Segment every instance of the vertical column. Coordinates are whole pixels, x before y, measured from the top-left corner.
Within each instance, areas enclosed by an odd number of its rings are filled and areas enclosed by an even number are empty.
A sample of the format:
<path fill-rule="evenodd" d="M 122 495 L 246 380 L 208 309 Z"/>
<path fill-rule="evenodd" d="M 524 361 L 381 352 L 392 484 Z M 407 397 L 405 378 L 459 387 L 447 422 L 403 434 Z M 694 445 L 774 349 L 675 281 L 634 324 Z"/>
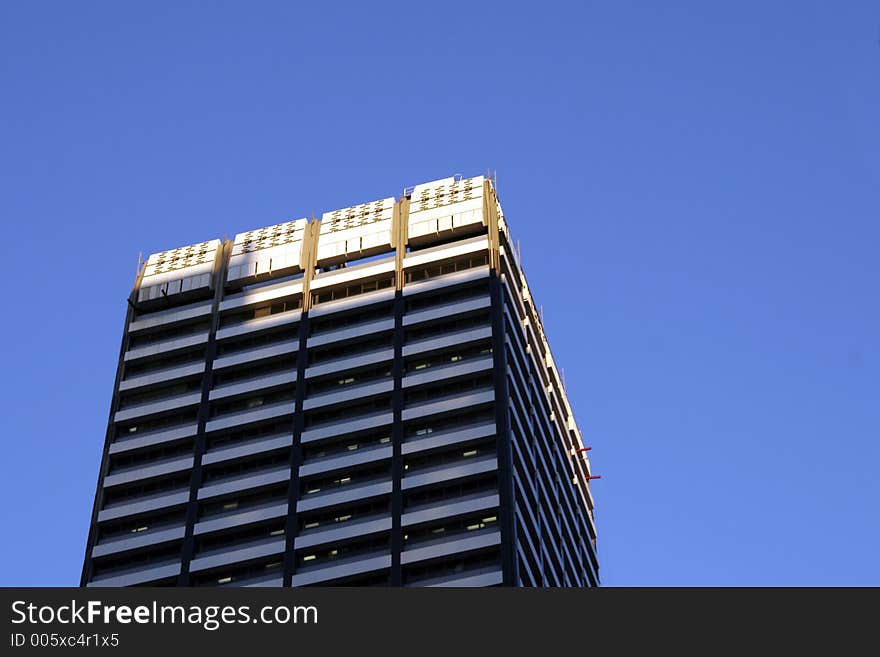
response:
<path fill-rule="evenodd" d="M 292 587 L 292 579 L 295 568 L 295 542 L 299 526 L 296 508 L 299 496 L 299 469 L 302 462 L 302 450 L 301 439 L 304 428 L 304 417 L 303 408 L 306 395 L 306 381 L 305 372 L 308 365 L 308 338 L 311 332 L 308 310 L 311 304 L 310 284 L 314 274 L 316 265 L 317 243 L 320 225 L 318 221 L 311 221 L 306 227 L 301 253 L 300 265 L 303 271 L 303 291 L 302 310 L 298 330 L 298 348 L 296 356 L 296 369 L 297 373 L 295 406 L 292 429 L 293 435 L 289 461 L 290 473 L 287 500 L 288 508 L 285 526 L 285 550 L 283 560 L 283 587 Z"/>
<path fill-rule="evenodd" d="M 392 410 L 393 414 L 392 435 L 392 481 L 391 512 L 392 516 L 391 549 L 392 561 L 390 582 L 391 586 L 401 586 L 403 582 L 401 559 L 403 547 L 403 537 L 401 521 L 403 504 L 402 485 L 403 469 L 402 445 L 404 437 L 402 414 L 404 402 L 402 380 L 405 373 L 402 351 L 404 339 L 403 324 L 403 316 L 405 312 L 405 302 L 402 291 L 404 284 L 403 261 L 406 251 L 409 199 L 404 198 L 395 204 L 392 225 L 392 238 L 396 247 L 395 298 L 393 307 L 395 327 L 393 341 L 394 356 L 392 371 L 394 386 L 392 394 Z"/>
<path fill-rule="evenodd" d="M 285 551 L 283 561 L 283 586 L 290 587 L 295 566 L 294 551 L 295 538 L 298 532 L 298 522 L 296 507 L 299 495 L 299 468 L 302 462 L 302 453 L 301 438 L 304 427 L 303 405 L 306 394 L 305 371 L 308 365 L 307 341 L 310 332 L 307 311 L 301 315 L 298 327 L 299 344 L 296 359 L 296 366 L 297 374 L 295 408 L 292 427 L 293 437 L 289 460 L 290 470 L 290 475 L 287 499 L 288 508 L 285 529 Z"/>
<path fill-rule="evenodd" d="M 401 520 L 403 504 L 402 488 L 403 468 L 402 445 L 404 438 L 402 412 L 404 403 L 402 381 L 404 374 L 404 365 L 402 357 L 404 300 L 402 293 L 399 289 L 395 294 L 394 309 L 395 326 L 393 342 L 394 350 L 394 359 L 392 369 L 394 384 L 392 395 L 393 424 L 392 429 L 392 481 L 391 510 L 392 516 L 391 549 L 392 559 L 391 586 L 401 586 L 403 582 L 401 560 L 403 545 Z"/>
<path fill-rule="evenodd" d="M 198 492 L 202 484 L 202 459 L 206 446 L 205 426 L 210 417 L 209 395 L 213 385 L 213 362 L 217 353 L 216 336 L 220 321 L 219 304 L 222 299 L 226 276 L 227 265 L 232 246 L 232 242 L 226 241 L 218 251 L 213 273 L 214 291 L 211 315 L 211 325 L 205 355 L 206 365 L 202 381 L 201 397 L 197 418 L 197 434 L 195 439 L 193 469 L 191 474 L 189 500 L 186 513 L 185 532 L 181 553 L 181 569 L 178 579 L 178 586 L 190 586 L 189 568 L 194 552 L 194 525 L 198 518 Z"/>

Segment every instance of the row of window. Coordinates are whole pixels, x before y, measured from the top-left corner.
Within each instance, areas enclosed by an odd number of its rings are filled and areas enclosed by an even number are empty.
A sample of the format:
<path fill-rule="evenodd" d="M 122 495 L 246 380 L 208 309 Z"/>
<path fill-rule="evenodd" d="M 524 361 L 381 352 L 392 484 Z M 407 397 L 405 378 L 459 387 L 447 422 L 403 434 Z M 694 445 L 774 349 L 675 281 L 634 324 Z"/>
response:
<path fill-rule="evenodd" d="M 275 452 L 258 454 L 248 458 L 206 466 L 203 470 L 203 482 L 207 483 L 285 465 L 289 460 L 289 450 L 285 448 Z M 406 392 L 406 404 L 411 404 L 440 399 L 466 391 L 490 387 L 492 383 L 491 373 L 478 376 L 440 382 Z M 112 472 L 162 461 L 192 453 L 191 440 L 186 440 L 117 456 L 111 463 Z M 306 426 L 374 413 L 381 410 L 390 410 L 390 394 L 381 397 L 358 400 L 351 404 L 306 413 Z M 213 417 L 291 401 L 295 398 L 293 385 L 272 392 L 248 396 L 212 405 Z M 364 440 L 354 437 L 344 437 L 306 448 L 306 458 L 319 458 L 389 443 L 388 430 L 378 432 Z M 494 449 L 494 441 L 488 441 L 483 446 L 467 445 L 463 447 L 408 459 L 404 465 L 409 473 L 482 454 L 489 448 Z M 210 437 L 209 449 L 218 449 L 227 441 L 231 444 L 270 435 L 283 435 L 292 430 L 292 426 L 282 421 Z M 156 489 L 157 482 L 146 481 L 129 486 L 115 487 L 108 492 L 105 502 L 149 494 Z M 365 482 L 365 473 L 360 472 L 355 476 L 334 476 L 319 486 L 313 481 L 308 482 L 311 487 L 303 490 L 303 494 L 310 494 L 329 487 L 347 485 L 354 481 Z M 144 423 L 119 427 L 131 436 L 142 430 L 154 431 L 157 424 L 180 419 L 179 414 L 150 419 Z M 462 418 L 436 417 L 433 421 L 438 431 L 445 424 L 450 427 L 462 422 L 474 422 L 487 419 L 486 411 L 475 410 L 483 415 L 465 414 Z M 409 436 L 427 435 L 435 430 L 430 419 L 413 423 L 406 428 Z M 387 476 L 387 466 L 382 466 L 382 476 Z"/>
<path fill-rule="evenodd" d="M 315 365 L 379 349 L 388 348 L 392 345 L 392 336 L 389 331 L 384 334 L 367 336 L 363 339 L 311 349 L 309 353 L 309 365 Z M 281 327 L 236 340 L 222 341 L 218 346 L 218 357 L 273 344 L 280 340 L 298 339 L 297 328 Z M 204 349 L 195 349 L 125 364 L 125 378 L 142 375 L 167 368 L 197 362 L 204 357 Z M 409 328 L 406 333 L 407 342 L 487 324 L 488 316 L 483 313 L 469 317 L 461 317 L 431 325 Z M 121 408 L 147 401 L 160 399 L 184 392 L 199 390 L 201 379 L 195 378 L 188 381 L 146 391 L 123 394 Z M 284 365 L 275 362 L 256 365 L 252 363 L 228 372 L 217 372 L 215 386 L 232 382 L 262 375 L 280 371 L 295 364 L 295 358 L 291 356 Z M 410 366 L 415 370 L 430 366 L 440 360 L 423 358 Z M 247 312 L 275 312 L 270 305 L 263 310 L 252 309 Z M 277 311 L 284 311 L 285 303 L 277 304 Z M 450 362 L 456 362 L 455 354 L 450 354 Z"/>
<path fill-rule="evenodd" d="M 292 370 L 295 365 L 294 357 L 276 357 L 215 373 L 214 388 L 230 384 Z M 123 409 L 154 401 L 159 401 L 201 390 L 201 378 L 192 377 L 164 385 L 121 393 L 119 407 Z M 391 376 L 390 364 L 358 370 L 348 370 L 342 373 L 310 381 L 307 392 L 309 396 L 339 389 L 345 386 L 373 381 Z M 417 372 L 428 368 L 441 366 L 481 357 L 491 354 L 491 347 L 486 345 L 456 349 L 442 353 L 420 356 L 409 359 L 405 367 L 407 372 Z M 312 351 L 309 359 L 315 364 L 377 348 L 390 346 L 390 336 L 378 336 L 352 345 L 339 345 Z M 228 402 L 217 406 L 214 416 L 226 413 L 226 408 L 247 408 L 246 404 L 242 407 L 234 402 Z"/>
<path fill-rule="evenodd" d="M 196 555 L 238 547 L 284 535 L 284 518 L 199 537 L 196 542 Z M 386 497 L 356 502 L 332 509 L 324 509 L 300 516 L 300 531 L 307 531 L 389 513 L 389 501 Z M 199 518 L 206 519 L 261 506 L 286 501 L 286 484 L 277 484 L 262 490 L 230 495 L 223 499 L 207 501 L 201 505 Z M 445 520 L 407 530 L 404 536 L 407 545 L 491 528 L 497 520 L 497 514 L 485 512 L 462 518 Z M 177 525 L 184 521 L 184 507 L 108 523 L 102 529 L 101 540 L 127 536 Z M 151 549 L 96 560 L 95 575 L 105 575 L 110 571 L 156 563 L 178 556 L 179 546 Z M 381 541 L 387 541 L 387 537 L 325 547 L 318 550 L 303 550 L 298 556 L 297 563 L 301 566 L 314 565 L 376 549 Z M 491 489 L 495 483 L 494 477 L 483 476 L 461 481 L 430 491 L 432 498 L 445 499 Z M 426 501 L 428 490 L 406 494 L 405 507 Z M 265 457 L 251 460 L 249 467 L 264 467 L 272 464 Z M 346 485 L 343 475 L 325 481 L 331 486 Z M 373 476 L 379 469 L 360 471 L 360 475 Z M 217 474 L 228 475 L 231 471 L 225 468 L 214 470 Z"/>
<path fill-rule="evenodd" d="M 500 552 L 496 549 L 469 554 L 449 559 L 442 559 L 406 566 L 403 570 L 403 584 L 416 585 L 451 576 L 465 576 L 470 573 L 478 573 L 500 568 Z M 237 583 L 256 582 L 271 578 L 280 578 L 283 566 L 282 561 L 277 557 L 271 557 L 240 566 L 230 567 L 194 574 L 192 580 L 193 586 L 223 586 Z M 386 568 L 375 572 L 327 582 L 320 582 L 318 586 L 386 586 L 390 584 L 390 575 Z M 373 546 L 364 546 L 365 550 L 382 551 L 382 545 Z M 333 555 L 327 554 L 328 560 L 343 558 L 341 552 Z M 315 559 L 304 562 L 304 566 L 317 563 L 318 554 L 314 553 Z"/>

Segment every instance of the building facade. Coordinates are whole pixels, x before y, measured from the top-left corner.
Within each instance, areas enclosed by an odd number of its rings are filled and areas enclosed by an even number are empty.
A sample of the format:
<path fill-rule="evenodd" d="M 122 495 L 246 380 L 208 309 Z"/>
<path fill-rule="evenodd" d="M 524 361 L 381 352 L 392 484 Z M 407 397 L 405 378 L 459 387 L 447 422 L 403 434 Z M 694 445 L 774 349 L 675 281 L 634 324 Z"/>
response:
<path fill-rule="evenodd" d="M 405 191 L 403 195 L 323 214 L 321 221 L 300 219 L 150 256 L 139 273 L 129 303 L 81 581 L 82 586 L 360 586 L 596 586 L 599 582 L 589 460 L 491 180 L 480 177 L 437 180 Z"/>

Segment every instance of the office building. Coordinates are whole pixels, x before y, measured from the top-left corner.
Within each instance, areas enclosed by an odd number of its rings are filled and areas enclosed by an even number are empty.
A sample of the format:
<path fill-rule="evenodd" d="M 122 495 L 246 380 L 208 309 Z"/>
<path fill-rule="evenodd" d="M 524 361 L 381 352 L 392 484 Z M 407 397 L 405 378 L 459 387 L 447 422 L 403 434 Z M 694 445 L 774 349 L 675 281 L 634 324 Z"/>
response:
<path fill-rule="evenodd" d="M 590 462 L 491 179 L 455 177 L 418 185 L 399 196 L 325 213 L 320 220 L 299 219 L 238 234 L 232 241 L 215 240 L 151 255 L 141 268 L 130 297 L 81 581 L 84 586 L 306 586 L 310 585 L 477 586 L 595 586 L 599 583 Z"/>

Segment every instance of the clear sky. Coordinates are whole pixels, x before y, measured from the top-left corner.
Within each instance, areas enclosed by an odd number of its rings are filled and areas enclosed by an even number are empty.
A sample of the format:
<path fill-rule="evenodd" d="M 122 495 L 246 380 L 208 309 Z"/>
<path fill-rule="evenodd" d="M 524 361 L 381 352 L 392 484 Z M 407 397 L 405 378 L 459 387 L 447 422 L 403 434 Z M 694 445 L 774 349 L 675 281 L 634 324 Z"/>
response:
<path fill-rule="evenodd" d="M 609 585 L 880 585 L 880 306 L 880 8 L 875 2 L 576 2 L 578 3 L 0 2 L 0 275 L 6 284 L 0 335 L 2 363 L 0 585 L 73 585 L 78 583 L 126 306 L 138 256 L 387 196 L 418 182 L 497 169 L 499 191 L 577 415 L 592 451 L 603 583 Z"/>

